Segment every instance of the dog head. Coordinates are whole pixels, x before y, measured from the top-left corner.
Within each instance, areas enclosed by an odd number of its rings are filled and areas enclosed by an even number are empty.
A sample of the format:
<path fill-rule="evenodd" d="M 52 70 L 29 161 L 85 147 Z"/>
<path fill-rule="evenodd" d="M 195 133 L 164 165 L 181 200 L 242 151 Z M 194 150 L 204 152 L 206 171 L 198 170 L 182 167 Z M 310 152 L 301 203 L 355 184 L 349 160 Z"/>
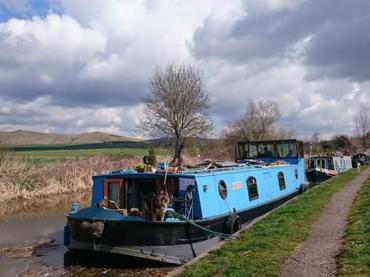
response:
<path fill-rule="evenodd" d="M 156 193 L 155 192 L 155 197 L 156 201 L 160 202 L 160 203 L 168 205 L 168 204 L 170 200 L 169 194 L 165 185 L 164 184 L 160 184 L 162 185 L 157 186 Z"/>

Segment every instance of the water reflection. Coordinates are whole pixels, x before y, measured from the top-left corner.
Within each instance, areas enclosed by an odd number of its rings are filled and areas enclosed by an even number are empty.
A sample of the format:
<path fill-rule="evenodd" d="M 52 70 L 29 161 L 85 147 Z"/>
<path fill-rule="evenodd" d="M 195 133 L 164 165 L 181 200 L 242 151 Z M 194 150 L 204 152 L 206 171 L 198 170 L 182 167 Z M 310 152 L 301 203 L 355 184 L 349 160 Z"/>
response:
<path fill-rule="evenodd" d="M 3 221 L 9 218 L 14 217 L 28 217 L 35 216 L 40 217 L 50 215 L 62 215 L 67 212 L 68 212 L 73 202 L 76 202 L 80 204 L 80 207 L 86 207 L 90 204 L 91 198 L 91 192 L 85 192 L 83 193 L 77 193 L 66 195 L 62 195 L 50 196 L 42 198 L 30 200 L 14 200 L 1 204 L 0 215 L 0 221 Z"/>
<path fill-rule="evenodd" d="M 82 208 L 90 205 L 90 193 L 81 193 L 77 194 L 49 197 L 38 200 L 14 202 L 8 205 L 6 211 L 1 212 L 0 219 L 0 276 L 99 276 L 103 275 L 114 276 L 164 276 L 175 268 L 138 260 L 131 260 L 118 255 L 108 255 L 80 253 L 79 257 L 84 259 L 76 259 L 77 265 L 64 267 L 64 254 L 66 250 L 63 244 L 63 228 L 66 222 L 65 214 L 69 211 L 72 203 L 78 202 Z"/>

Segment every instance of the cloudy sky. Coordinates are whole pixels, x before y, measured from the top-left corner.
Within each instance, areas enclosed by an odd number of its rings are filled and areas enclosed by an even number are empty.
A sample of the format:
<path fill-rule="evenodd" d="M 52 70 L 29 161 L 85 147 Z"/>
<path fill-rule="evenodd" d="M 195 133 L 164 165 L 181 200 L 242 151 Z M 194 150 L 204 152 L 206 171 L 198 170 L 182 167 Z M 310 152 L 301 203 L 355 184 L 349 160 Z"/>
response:
<path fill-rule="evenodd" d="M 143 136 L 137 126 L 142 115 L 142 99 L 148 92 L 148 83 L 155 67 L 165 68 L 169 61 L 176 63 L 190 63 L 199 67 L 202 71 L 211 102 L 210 114 L 219 132 L 230 122 L 242 117 L 248 99 L 257 100 L 273 100 L 279 104 L 282 116 L 279 126 L 293 128 L 299 138 L 309 138 L 317 130 L 323 138 L 338 134 L 352 135 L 353 131 L 353 118 L 360 104 L 370 105 L 370 0 L 247 0 L 243 1 L 215 0 L 192 1 L 174 0 L 48 0 L 0 0 L 0 130 L 24 129 L 51 132 L 75 133 L 99 130 L 122 135 Z"/>

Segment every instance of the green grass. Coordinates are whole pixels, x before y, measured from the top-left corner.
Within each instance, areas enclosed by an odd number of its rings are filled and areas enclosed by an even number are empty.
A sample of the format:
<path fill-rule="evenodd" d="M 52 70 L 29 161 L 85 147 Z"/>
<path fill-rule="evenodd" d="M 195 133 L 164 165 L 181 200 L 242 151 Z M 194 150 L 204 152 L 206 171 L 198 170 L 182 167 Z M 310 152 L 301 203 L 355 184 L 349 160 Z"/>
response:
<path fill-rule="evenodd" d="M 32 164 L 37 166 L 59 161 L 69 161 L 85 159 L 93 156 L 102 155 L 117 155 L 128 154 L 136 156 L 143 156 L 148 154 L 148 149 L 144 148 L 109 148 L 105 149 L 100 149 L 66 150 L 48 150 L 26 151 L 21 151 L 13 152 L 11 154 L 26 160 Z M 155 153 L 160 153 L 162 152 L 158 149 Z"/>
<path fill-rule="evenodd" d="M 356 198 L 352 207 L 349 219 L 349 224 L 346 233 L 346 242 L 338 258 L 338 263 L 340 267 L 339 276 L 370 276 L 370 178 L 362 188 Z"/>
<path fill-rule="evenodd" d="M 215 275 L 234 276 L 279 276 L 283 265 L 297 245 L 304 241 L 307 237 L 312 224 L 324 210 L 326 204 L 334 193 L 357 175 L 356 171 L 352 170 L 331 179 L 326 183 L 316 187 L 301 195 L 291 201 L 284 206 L 274 211 L 250 229 L 242 232 L 239 238 L 226 244 L 219 249 L 214 251 L 194 264 L 186 268 L 181 276 L 211 276 Z"/>

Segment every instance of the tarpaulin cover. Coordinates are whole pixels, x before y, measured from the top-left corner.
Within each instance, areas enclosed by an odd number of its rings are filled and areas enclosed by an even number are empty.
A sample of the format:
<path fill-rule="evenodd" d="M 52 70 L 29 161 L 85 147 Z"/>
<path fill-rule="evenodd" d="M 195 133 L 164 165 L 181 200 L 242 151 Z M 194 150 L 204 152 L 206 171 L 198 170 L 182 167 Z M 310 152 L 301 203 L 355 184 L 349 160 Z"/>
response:
<path fill-rule="evenodd" d="M 90 207 L 92 208 L 86 208 L 82 209 L 75 213 L 69 215 L 70 218 L 81 219 L 89 219 L 110 220 L 114 220 L 143 221 L 143 218 L 139 217 L 131 216 L 124 216 L 121 214 L 113 210 L 109 210 L 100 208 Z"/>

